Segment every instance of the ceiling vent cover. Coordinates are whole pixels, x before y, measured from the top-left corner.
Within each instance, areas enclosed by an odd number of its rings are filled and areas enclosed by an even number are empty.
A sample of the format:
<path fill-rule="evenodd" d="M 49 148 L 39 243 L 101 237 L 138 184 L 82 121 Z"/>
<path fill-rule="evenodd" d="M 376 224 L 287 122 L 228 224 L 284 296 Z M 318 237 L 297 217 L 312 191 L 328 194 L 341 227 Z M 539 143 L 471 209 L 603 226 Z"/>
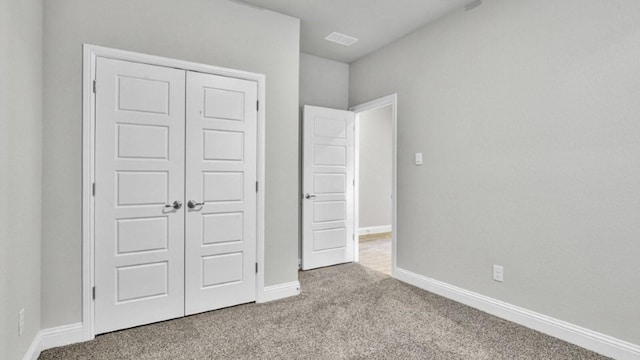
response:
<path fill-rule="evenodd" d="M 353 44 L 358 41 L 358 39 L 350 36 L 345 35 L 341 33 L 335 32 L 334 32 L 330 34 L 324 39 L 344 46 L 349 46 Z"/>

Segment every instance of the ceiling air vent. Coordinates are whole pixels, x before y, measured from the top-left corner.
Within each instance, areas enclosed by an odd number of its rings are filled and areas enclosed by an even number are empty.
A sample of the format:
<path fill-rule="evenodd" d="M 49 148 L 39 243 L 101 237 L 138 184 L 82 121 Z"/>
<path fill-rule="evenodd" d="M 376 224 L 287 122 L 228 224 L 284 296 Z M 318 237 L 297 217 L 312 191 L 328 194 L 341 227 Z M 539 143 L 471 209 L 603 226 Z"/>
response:
<path fill-rule="evenodd" d="M 334 32 L 330 34 L 324 39 L 344 46 L 349 46 L 353 44 L 358 41 L 358 39 L 353 37 L 342 34 L 337 32 Z"/>

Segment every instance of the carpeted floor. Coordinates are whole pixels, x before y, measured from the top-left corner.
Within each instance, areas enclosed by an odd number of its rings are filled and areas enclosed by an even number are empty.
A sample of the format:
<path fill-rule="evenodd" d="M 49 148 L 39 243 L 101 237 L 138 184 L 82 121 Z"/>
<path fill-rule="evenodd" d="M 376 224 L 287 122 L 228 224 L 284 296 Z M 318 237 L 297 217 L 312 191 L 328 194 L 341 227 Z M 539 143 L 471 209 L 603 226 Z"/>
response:
<path fill-rule="evenodd" d="M 67 359 L 604 359 L 599 355 L 400 282 L 385 275 L 354 263 L 300 273 L 302 292 L 299 296 L 264 304 L 249 304 L 98 336 L 94 341 L 48 350 L 42 353 L 40 360 Z"/>

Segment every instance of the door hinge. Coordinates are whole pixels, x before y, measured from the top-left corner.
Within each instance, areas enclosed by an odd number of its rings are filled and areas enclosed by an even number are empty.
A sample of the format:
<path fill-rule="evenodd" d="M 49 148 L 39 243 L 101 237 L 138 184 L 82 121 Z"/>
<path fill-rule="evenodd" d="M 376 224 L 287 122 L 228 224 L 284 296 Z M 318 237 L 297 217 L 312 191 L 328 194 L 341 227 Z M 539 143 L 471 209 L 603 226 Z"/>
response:
<path fill-rule="evenodd" d="M 95 95 L 96 92 L 96 80 L 93 80 L 92 86 L 92 90 Z"/>
<path fill-rule="evenodd" d="M 352 240 L 355 241 L 355 234 L 352 234 Z"/>
<path fill-rule="evenodd" d="M 93 183 L 92 184 L 92 196 L 95 196 L 96 190 L 96 186 L 95 182 Z"/>
<path fill-rule="evenodd" d="M 259 111 L 259 101 L 257 101 L 256 104 L 256 110 Z"/>
<path fill-rule="evenodd" d="M 260 191 L 259 190 L 259 183 L 260 182 L 256 181 L 256 192 Z"/>
<path fill-rule="evenodd" d="M 255 272 L 257 275 L 258 271 L 258 264 L 256 261 L 255 266 Z"/>
<path fill-rule="evenodd" d="M 92 289 L 92 299 L 95 300 L 96 293 L 96 289 L 94 286 Z"/>
<path fill-rule="evenodd" d="M 353 186 L 355 186 L 355 180 L 354 178 L 352 182 Z"/>

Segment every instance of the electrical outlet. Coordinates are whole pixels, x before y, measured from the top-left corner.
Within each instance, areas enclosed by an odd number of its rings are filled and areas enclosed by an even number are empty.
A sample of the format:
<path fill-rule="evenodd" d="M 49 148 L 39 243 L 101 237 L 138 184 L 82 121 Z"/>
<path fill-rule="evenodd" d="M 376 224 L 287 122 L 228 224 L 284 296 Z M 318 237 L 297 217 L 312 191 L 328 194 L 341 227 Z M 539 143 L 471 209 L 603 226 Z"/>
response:
<path fill-rule="evenodd" d="M 20 337 L 23 333 L 24 329 L 24 308 L 19 311 L 19 333 Z"/>
<path fill-rule="evenodd" d="M 493 265 L 493 278 L 494 280 L 499 282 L 503 282 L 503 277 L 504 271 L 503 266 L 497 265 Z"/>

